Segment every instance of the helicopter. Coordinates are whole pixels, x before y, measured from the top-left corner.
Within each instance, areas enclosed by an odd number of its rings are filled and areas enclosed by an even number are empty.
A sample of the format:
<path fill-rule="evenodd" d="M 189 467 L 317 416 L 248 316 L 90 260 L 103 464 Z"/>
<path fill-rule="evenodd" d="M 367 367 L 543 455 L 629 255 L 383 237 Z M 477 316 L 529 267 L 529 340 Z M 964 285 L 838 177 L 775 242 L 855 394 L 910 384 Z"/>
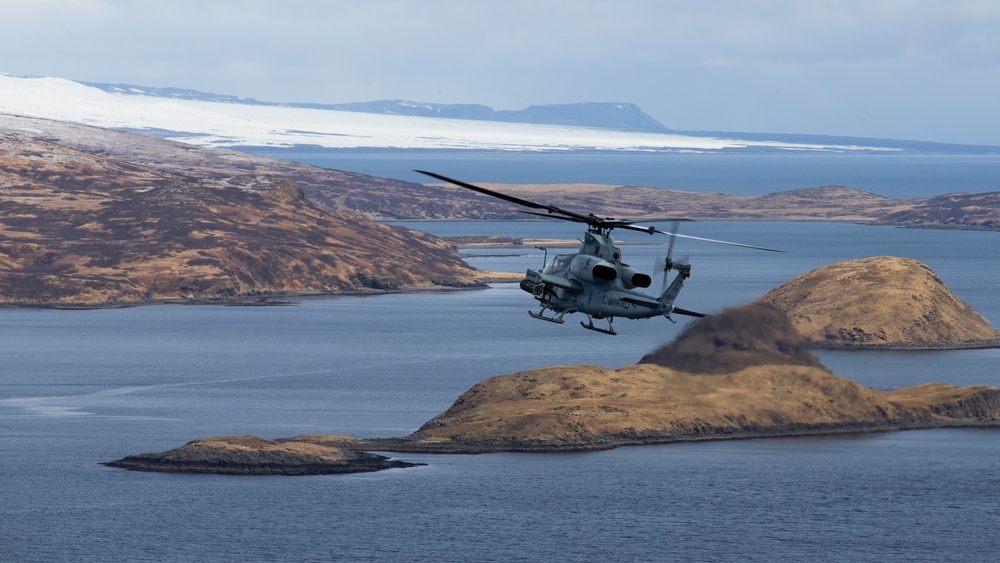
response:
<path fill-rule="evenodd" d="M 546 252 L 541 271 L 528 268 L 519 285 L 521 289 L 533 295 L 540 305 L 539 312 L 527 311 L 532 318 L 562 324 L 565 315 L 579 312 L 587 316 L 588 323 L 580 322 L 582 328 L 609 335 L 617 335 L 612 321 L 616 317 L 642 319 L 663 316 L 674 323 L 673 314 L 704 318 L 704 314 L 676 307 L 674 303 L 691 274 L 691 265 L 673 261 L 673 250 L 677 237 L 771 252 L 783 251 L 764 247 L 678 234 L 679 223 L 692 220 L 685 218 L 652 219 L 651 222 L 672 222 L 671 231 L 665 231 L 653 226 L 635 225 L 634 221 L 579 213 L 505 194 L 428 171 L 414 170 L 419 173 L 471 190 L 528 208 L 546 211 L 520 211 L 526 214 L 586 224 L 587 229 L 577 254 L 556 255 L 547 261 L 547 248 L 536 247 Z M 657 297 L 637 290 L 649 288 L 653 278 L 622 261 L 622 254 L 611 234 L 615 228 L 670 236 L 666 258 L 662 261 L 663 285 Z M 607 320 L 607 328 L 594 325 L 594 319 Z M 678 273 L 668 285 L 668 273 L 675 269 Z"/>

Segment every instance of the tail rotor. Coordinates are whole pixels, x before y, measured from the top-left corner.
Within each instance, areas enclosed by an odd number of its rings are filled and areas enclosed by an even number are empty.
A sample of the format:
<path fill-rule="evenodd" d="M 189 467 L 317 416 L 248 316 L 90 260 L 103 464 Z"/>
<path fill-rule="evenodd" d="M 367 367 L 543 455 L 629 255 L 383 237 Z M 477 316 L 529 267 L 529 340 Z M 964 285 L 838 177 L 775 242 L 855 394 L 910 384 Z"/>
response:
<path fill-rule="evenodd" d="M 678 262 L 674 261 L 673 256 L 674 246 L 678 237 L 673 235 L 677 235 L 679 228 L 679 222 L 672 223 L 666 258 L 657 258 L 653 270 L 662 276 L 660 294 L 662 295 L 667 289 L 669 282 L 669 271 L 674 269 L 678 270 L 685 279 L 690 276 L 691 267 L 689 261 L 689 257 L 685 256 Z"/>

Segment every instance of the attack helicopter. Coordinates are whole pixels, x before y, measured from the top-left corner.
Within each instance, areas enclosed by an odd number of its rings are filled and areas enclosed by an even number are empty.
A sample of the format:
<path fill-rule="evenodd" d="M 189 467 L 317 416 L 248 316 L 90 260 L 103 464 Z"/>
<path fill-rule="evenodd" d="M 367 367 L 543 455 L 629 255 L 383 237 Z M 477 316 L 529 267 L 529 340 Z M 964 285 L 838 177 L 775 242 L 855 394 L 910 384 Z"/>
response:
<path fill-rule="evenodd" d="M 445 182 L 528 208 L 546 211 L 520 211 L 526 214 L 586 224 L 587 229 L 577 254 L 557 255 L 545 262 L 541 271 L 529 268 L 520 284 L 521 289 L 533 295 L 540 305 L 539 312 L 528 311 L 532 318 L 562 324 L 565 315 L 579 312 L 587 315 L 588 323 L 580 322 L 582 328 L 609 335 L 617 335 L 612 322 L 615 317 L 642 319 L 663 316 L 674 323 L 673 314 L 702 318 L 704 314 L 676 307 L 674 303 L 691 274 L 691 265 L 673 261 L 673 250 L 676 239 L 682 238 L 772 252 L 784 252 L 776 249 L 679 234 L 678 223 L 691 220 L 686 218 L 657 219 L 653 222 L 672 222 L 671 231 L 665 231 L 653 226 L 636 225 L 633 221 L 579 213 L 519 198 L 427 171 L 415 171 Z M 663 284 L 658 297 L 636 290 L 649 288 L 653 278 L 622 261 L 622 255 L 611 233 L 615 228 L 670 236 L 666 258 L 662 261 Z M 607 320 L 607 328 L 596 326 L 593 319 Z M 668 273 L 675 269 L 677 273 L 668 285 Z"/>

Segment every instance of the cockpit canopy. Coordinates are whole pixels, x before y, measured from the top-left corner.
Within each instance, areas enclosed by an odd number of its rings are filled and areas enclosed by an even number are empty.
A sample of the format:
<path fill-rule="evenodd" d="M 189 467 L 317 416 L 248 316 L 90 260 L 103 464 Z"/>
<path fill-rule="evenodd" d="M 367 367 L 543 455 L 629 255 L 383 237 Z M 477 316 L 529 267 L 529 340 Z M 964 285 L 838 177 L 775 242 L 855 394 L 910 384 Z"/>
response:
<path fill-rule="evenodd" d="M 576 255 L 572 254 L 562 254 L 553 256 L 543 268 L 542 273 L 548 275 L 557 275 L 567 270 L 571 264 L 572 260 Z"/>

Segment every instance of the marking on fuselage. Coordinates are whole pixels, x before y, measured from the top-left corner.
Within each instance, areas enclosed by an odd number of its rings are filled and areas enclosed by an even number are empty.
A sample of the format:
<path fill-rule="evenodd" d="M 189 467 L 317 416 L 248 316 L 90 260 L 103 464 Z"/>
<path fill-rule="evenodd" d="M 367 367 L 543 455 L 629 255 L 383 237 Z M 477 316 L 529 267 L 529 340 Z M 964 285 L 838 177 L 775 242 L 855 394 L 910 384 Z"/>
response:
<path fill-rule="evenodd" d="M 604 295 L 602 298 L 602 303 L 603 305 L 620 307 L 624 309 L 628 309 L 632 304 L 626 301 L 621 298 Z"/>

